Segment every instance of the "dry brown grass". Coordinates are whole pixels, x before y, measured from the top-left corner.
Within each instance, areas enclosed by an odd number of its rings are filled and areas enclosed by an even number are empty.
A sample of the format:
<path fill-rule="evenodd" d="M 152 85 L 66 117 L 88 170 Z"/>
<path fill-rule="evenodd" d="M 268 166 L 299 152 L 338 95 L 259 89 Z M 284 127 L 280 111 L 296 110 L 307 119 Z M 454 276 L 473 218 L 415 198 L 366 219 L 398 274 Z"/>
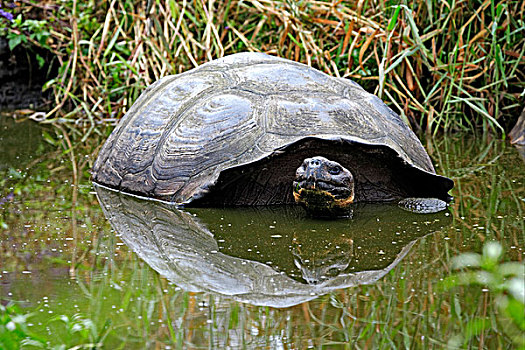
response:
<path fill-rule="evenodd" d="M 482 128 L 499 132 L 509 129 L 517 118 L 525 80 L 524 2 L 520 1 L 460 1 L 446 2 L 416 0 L 411 2 L 351 1 L 203 0 L 157 1 L 111 0 L 98 7 L 94 2 L 79 2 L 72 0 L 60 4 L 49 0 L 37 4 L 26 0 L 18 10 L 26 17 L 31 16 L 46 19 L 50 34 L 46 45 L 57 54 L 61 67 L 59 76 L 48 84 L 54 90 L 56 100 L 48 113 L 38 114 L 33 118 L 43 121 L 74 121 L 84 136 L 98 124 L 116 121 L 123 115 L 145 86 L 165 75 L 182 72 L 210 60 L 240 51 L 260 51 L 306 63 L 331 75 L 354 79 L 370 91 L 377 94 L 415 128 L 428 131 Z"/>

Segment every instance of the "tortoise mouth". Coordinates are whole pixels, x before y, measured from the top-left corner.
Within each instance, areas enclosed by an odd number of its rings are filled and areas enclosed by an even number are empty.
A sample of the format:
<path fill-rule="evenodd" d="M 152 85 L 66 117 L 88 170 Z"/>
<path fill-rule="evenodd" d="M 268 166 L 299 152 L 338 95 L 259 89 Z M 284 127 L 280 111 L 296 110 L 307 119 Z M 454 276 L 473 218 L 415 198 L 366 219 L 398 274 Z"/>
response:
<path fill-rule="evenodd" d="M 345 187 L 338 187 L 328 184 L 330 190 L 324 190 L 319 187 L 327 185 L 327 183 L 318 181 L 315 185 L 315 188 L 309 184 L 305 187 L 301 187 L 299 184 L 295 184 L 293 193 L 295 201 L 304 207 L 306 211 L 310 216 L 323 218 L 346 217 L 351 217 L 351 203 L 353 203 L 354 196 L 352 191 Z"/>
<path fill-rule="evenodd" d="M 307 194 L 317 193 L 320 195 L 324 194 L 325 200 L 331 200 L 335 201 L 348 200 L 351 196 L 353 201 L 353 192 L 349 187 L 345 186 L 338 185 L 328 181 L 318 180 L 313 181 L 311 180 L 305 180 L 301 181 L 294 181 L 294 196 L 299 195 L 299 200 L 296 196 L 296 201 L 299 201 Z"/>
<path fill-rule="evenodd" d="M 326 181 L 315 181 L 305 180 L 303 181 L 295 181 L 293 194 L 296 202 L 303 206 L 310 215 L 320 217 L 345 217 L 349 216 L 350 206 L 354 199 L 354 193 L 352 189 L 344 186 L 338 186 Z"/>

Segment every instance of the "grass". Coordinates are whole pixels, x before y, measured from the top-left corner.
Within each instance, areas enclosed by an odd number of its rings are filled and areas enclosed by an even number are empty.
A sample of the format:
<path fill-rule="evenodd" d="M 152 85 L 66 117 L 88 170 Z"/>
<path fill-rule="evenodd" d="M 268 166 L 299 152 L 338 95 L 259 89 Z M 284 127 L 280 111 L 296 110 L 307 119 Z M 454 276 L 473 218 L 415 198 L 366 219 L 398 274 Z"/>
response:
<path fill-rule="evenodd" d="M 51 79 L 45 86 L 54 90 L 55 100 L 46 112 L 32 114 L 33 119 L 43 122 L 64 122 L 85 138 L 93 132 L 100 132 L 98 125 L 114 123 L 124 114 L 146 86 L 165 75 L 183 72 L 210 60 L 240 51 L 260 51 L 306 63 L 331 75 L 354 79 L 370 91 L 380 96 L 415 129 L 428 132 L 483 129 L 504 135 L 517 118 L 525 84 L 525 26 L 524 5 L 522 1 L 438 1 L 434 0 L 345 2 L 332 0 L 302 1 L 255 0 L 204 1 L 200 0 L 160 1 L 116 0 L 100 4 L 93 1 L 43 1 L 25 0 L 12 10 L 16 19 L 11 23 L 4 17 L 2 22 L 13 45 L 26 43 L 47 48 L 55 53 L 60 67 L 58 76 Z"/>

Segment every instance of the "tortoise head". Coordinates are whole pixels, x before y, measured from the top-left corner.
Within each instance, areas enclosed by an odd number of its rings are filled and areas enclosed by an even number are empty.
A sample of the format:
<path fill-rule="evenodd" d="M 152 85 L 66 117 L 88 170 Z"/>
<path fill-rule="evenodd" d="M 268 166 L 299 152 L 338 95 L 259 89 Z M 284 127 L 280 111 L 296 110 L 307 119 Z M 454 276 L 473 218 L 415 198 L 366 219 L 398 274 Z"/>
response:
<path fill-rule="evenodd" d="M 324 217 L 345 216 L 349 216 L 350 206 L 354 199 L 354 181 L 352 173 L 338 163 L 319 156 L 305 159 L 302 164 L 296 171 L 293 194 L 296 202 L 304 206 L 308 213 L 314 216 Z"/>

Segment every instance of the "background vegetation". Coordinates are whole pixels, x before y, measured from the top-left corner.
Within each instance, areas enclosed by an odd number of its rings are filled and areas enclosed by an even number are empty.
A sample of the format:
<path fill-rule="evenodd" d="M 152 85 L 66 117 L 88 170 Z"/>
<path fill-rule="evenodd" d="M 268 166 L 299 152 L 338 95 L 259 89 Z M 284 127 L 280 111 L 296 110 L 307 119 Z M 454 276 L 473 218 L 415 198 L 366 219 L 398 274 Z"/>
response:
<path fill-rule="evenodd" d="M 46 84 L 46 88 L 53 89 L 55 98 L 48 111 L 31 115 L 33 119 L 45 122 L 72 121 L 84 137 L 95 129 L 98 123 L 111 123 L 119 119 L 147 85 L 164 75 L 182 72 L 212 59 L 240 51 L 260 51 L 306 63 L 331 75 L 351 78 L 382 98 L 417 130 L 434 131 L 481 128 L 504 133 L 517 118 L 525 84 L 525 2 L 504 0 L 464 1 L 408 0 L 386 1 L 371 0 L 349 1 L 334 0 L 302 1 L 280 0 L 136 0 L 88 1 L 24 0 L 5 3 L 0 18 L 11 47 L 18 45 L 35 45 L 49 49 L 55 54 L 60 73 Z"/>

